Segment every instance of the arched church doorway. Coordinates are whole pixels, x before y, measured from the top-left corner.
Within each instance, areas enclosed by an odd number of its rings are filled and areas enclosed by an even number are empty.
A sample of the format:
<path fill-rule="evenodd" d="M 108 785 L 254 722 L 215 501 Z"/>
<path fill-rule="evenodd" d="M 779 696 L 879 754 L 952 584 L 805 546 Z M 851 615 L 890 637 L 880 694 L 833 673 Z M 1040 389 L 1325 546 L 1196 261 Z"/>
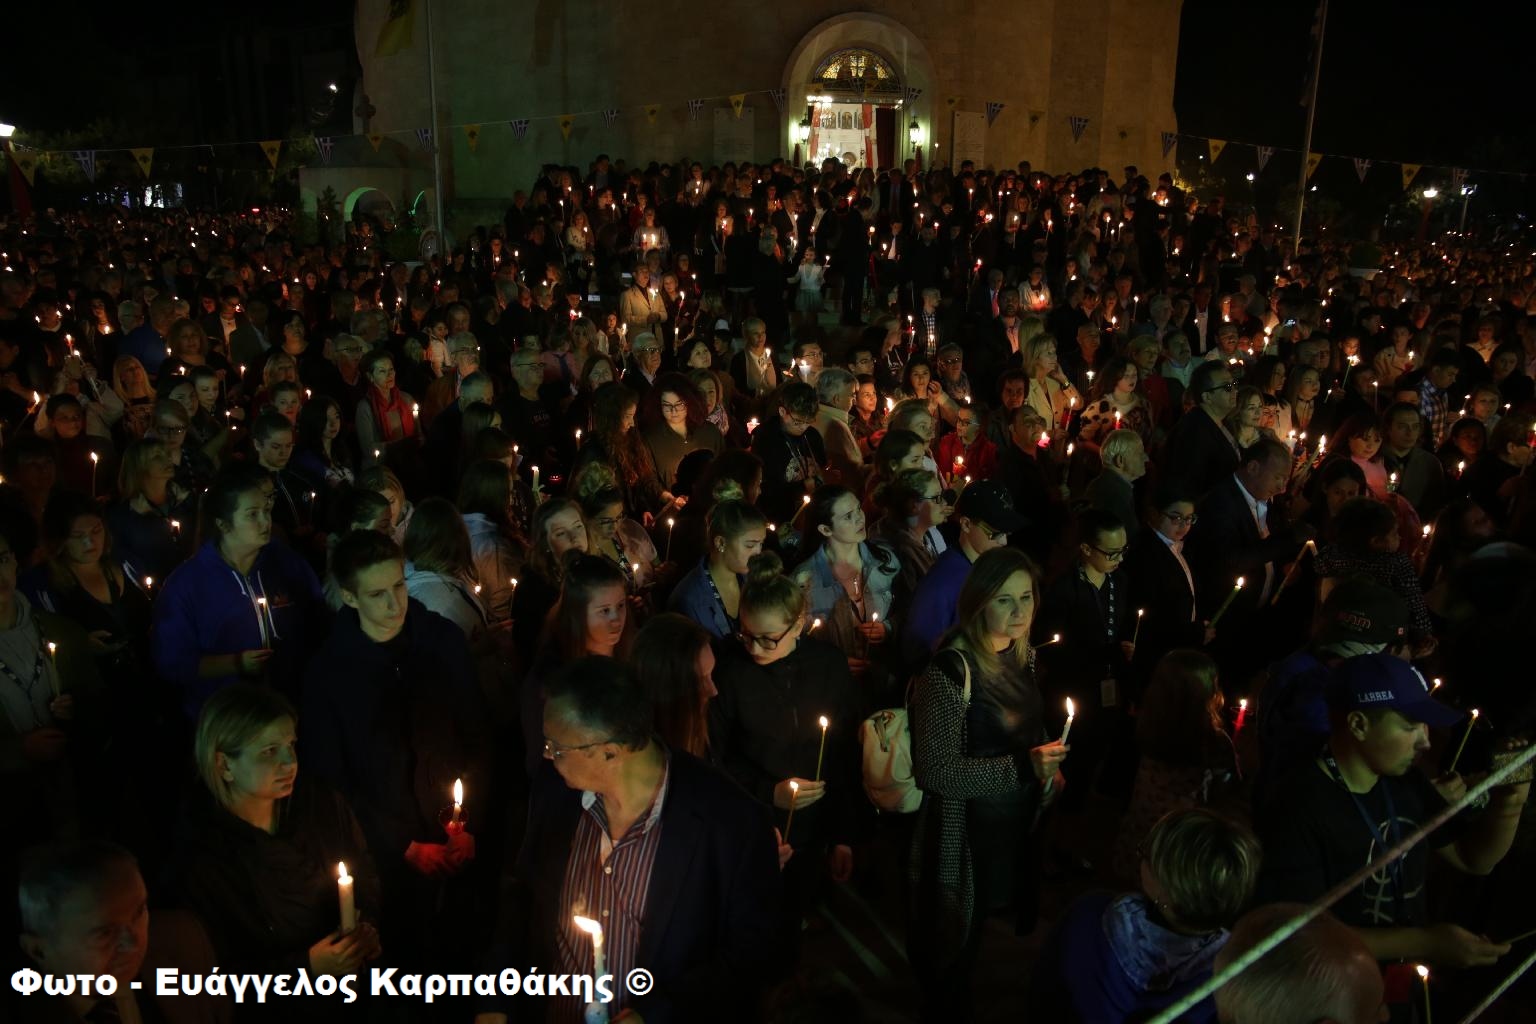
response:
<path fill-rule="evenodd" d="M 811 130 L 808 142 L 808 158 L 816 163 L 833 157 L 854 168 L 892 167 L 898 156 L 898 114 L 904 99 L 904 86 L 893 62 L 870 47 L 856 46 L 839 49 L 822 57 L 806 87 Z"/>

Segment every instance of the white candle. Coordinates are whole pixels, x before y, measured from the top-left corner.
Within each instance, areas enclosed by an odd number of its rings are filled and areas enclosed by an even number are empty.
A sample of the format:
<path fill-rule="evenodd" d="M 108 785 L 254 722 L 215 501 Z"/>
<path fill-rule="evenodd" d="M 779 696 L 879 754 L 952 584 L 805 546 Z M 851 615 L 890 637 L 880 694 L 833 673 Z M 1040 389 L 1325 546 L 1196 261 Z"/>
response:
<path fill-rule="evenodd" d="M 536 493 L 539 489 L 539 475 L 540 477 L 539 467 L 536 465 L 532 467 L 532 488 Z"/>
<path fill-rule="evenodd" d="M 344 862 L 338 862 L 338 891 L 340 915 L 340 931 L 344 936 L 355 930 L 357 923 L 354 879 L 349 875 L 347 867 Z"/>
<path fill-rule="evenodd" d="M 577 927 L 591 936 L 593 945 L 594 965 L 594 976 L 602 977 L 607 974 L 603 929 L 600 923 L 593 919 L 582 916 L 576 915 L 573 920 Z"/>
<path fill-rule="evenodd" d="M 463 791 L 462 779 L 456 779 L 453 785 L 453 806 L 450 824 L 456 826 L 460 824 L 462 815 Z"/>
<path fill-rule="evenodd" d="M 91 451 L 89 456 L 92 463 L 92 497 L 96 497 L 97 481 L 97 471 L 99 464 L 99 456 L 97 452 Z"/>
<path fill-rule="evenodd" d="M 1067 698 L 1065 704 L 1067 715 L 1065 725 L 1059 741 L 1064 746 L 1067 742 L 1072 724 L 1075 717 L 1075 707 L 1071 698 Z"/>

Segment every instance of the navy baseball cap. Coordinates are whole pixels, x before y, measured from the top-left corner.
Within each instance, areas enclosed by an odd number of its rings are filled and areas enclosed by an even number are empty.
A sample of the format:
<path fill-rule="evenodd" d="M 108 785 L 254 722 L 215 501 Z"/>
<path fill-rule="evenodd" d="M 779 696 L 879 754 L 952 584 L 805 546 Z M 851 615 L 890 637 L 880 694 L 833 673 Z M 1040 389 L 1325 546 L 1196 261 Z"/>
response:
<path fill-rule="evenodd" d="M 1000 482 L 993 480 L 980 480 L 965 486 L 956 503 L 955 514 L 983 522 L 995 530 L 1011 534 L 1025 529 L 1030 521 L 1016 510 L 1011 494 Z"/>
<path fill-rule="evenodd" d="M 1395 710 L 1410 720 L 1438 728 L 1448 728 L 1465 719 L 1466 713 L 1441 703 L 1432 697 L 1430 684 L 1409 662 L 1385 653 L 1362 655 L 1345 660 L 1335 670 L 1332 681 L 1333 704 L 1336 710 Z"/>

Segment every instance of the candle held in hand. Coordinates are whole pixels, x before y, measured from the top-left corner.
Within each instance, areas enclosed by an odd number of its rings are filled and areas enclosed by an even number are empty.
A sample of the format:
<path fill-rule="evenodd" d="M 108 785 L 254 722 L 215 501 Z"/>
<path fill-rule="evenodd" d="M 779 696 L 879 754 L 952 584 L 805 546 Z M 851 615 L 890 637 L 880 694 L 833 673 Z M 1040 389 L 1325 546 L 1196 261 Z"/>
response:
<path fill-rule="evenodd" d="M 792 824 L 793 816 L 798 799 L 799 783 L 794 780 L 790 780 L 789 784 L 791 792 L 791 806 L 787 815 L 785 827 L 783 831 L 783 844 L 789 845 L 790 828 Z"/>
<path fill-rule="evenodd" d="M 1240 576 L 1236 578 L 1233 589 L 1210 621 L 1209 625 L 1214 628 L 1245 585 L 1245 578 Z"/>
<path fill-rule="evenodd" d="M 1067 713 L 1065 725 L 1059 741 L 1063 746 L 1067 743 L 1070 732 L 1075 716 L 1075 707 L 1071 698 L 1066 698 L 1065 705 Z"/>
<path fill-rule="evenodd" d="M 349 874 L 345 862 L 338 862 L 339 932 L 345 936 L 356 929 L 357 923 L 354 880 Z"/>
<path fill-rule="evenodd" d="M 1429 984 L 1430 971 L 1425 965 L 1416 965 L 1415 969 L 1423 987 L 1425 1013 L 1424 1024 L 1432 1024 L 1432 1008 Z"/>
<path fill-rule="evenodd" d="M 594 963 L 594 975 L 601 978 L 607 974 L 606 955 L 604 947 L 604 938 L 603 929 L 600 923 L 593 919 L 578 915 L 573 920 L 577 927 L 591 936 L 593 945 Z"/>
<path fill-rule="evenodd" d="M 452 815 L 450 821 L 450 825 L 456 826 L 460 825 L 462 816 L 463 790 L 462 779 L 456 779 L 453 785 L 453 802 Z"/>
<path fill-rule="evenodd" d="M 822 767 L 825 749 L 829 721 L 826 716 L 822 716 L 818 719 L 821 731 L 821 736 L 815 776 L 815 781 L 821 781 Z"/>
<path fill-rule="evenodd" d="M 1455 773 L 1459 759 L 1474 728 L 1480 713 L 1479 709 L 1473 708 L 1470 712 L 1468 724 L 1457 750 L 1447 771 L 1448 774 Z"/>

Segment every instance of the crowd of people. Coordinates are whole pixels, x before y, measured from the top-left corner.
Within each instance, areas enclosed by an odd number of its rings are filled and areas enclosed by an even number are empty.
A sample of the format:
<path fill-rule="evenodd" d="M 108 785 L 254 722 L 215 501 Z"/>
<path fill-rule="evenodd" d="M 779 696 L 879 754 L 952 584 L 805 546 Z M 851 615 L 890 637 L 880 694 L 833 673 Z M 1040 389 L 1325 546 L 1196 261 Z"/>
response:
<path fill-rule="evenodd" d="M 1051 1021 L 1146 1021 L 1526 750 L 1536 708 L 1524 684 L 1536 565 L 1536 261 L 1503 242 L 1402 245 L 1378 272 L 1352 271 L 1345 244 L 1286 239 L 1254 213 L 1183 193 L 1168 174 L 955 169 L 620 164 L 600 155 L 584 169 L 550 165 L 495 223 L 425 261 L 390 262 L 378 226 L 359 215 L 334 248 L 304 242 L 283 210 L 86 209 L 0 219 L 0 862 L 19 892 L 6 971 L 116 976 L 118 994 L 36 994 L 16 1001 L 17 1020 L 582 1020 L 592 993 L 537 998 L 478 983 L 434 1001 L 367 992 L 369 972 L 494 978 L 508 967 L 556 976 L 651 972 L 648 992 L 616 985 L 604 1019 L 640 1021 L 888 1019 L 819 977 L 803 953 L 824 902 L 848 886 L 875 894 L 904 934 L 915 1018 L 960 1022 L 980 1013 L 975 969 L 999 929 L 1044 936 L 1012 1015 Z M 1434 973 L 1437 1000 L 1469 1005 L 1530 931 L 1528 770 L 1521 769 L 1181 1019 L 1249 1024 L 1428 1020 L 1419 964 Z M 166 967 L 203 973 L 360 976 L 361 999 L 156 998 L 127 984 Z"/>

